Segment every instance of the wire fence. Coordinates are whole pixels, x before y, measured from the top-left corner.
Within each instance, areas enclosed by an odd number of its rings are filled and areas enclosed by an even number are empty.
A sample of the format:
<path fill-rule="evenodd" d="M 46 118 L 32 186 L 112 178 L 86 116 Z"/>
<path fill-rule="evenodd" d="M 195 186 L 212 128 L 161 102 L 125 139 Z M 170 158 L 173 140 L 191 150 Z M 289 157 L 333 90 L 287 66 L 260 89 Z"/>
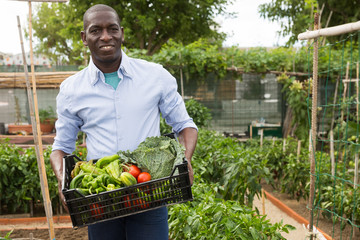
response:
<path fill-rule="evenodd" d="M 314 195 L 309 202 L 309 208 L 312 214 L 310 223 L 318 226 L 319 220 L 324 218 L 329 220 L 332 225 L 331 238 L 336 239 L 360 239 L 360 201 L 359 168 L 360 133 L 359 122 L 359 92 L 360 32 L 343 35 L 342 40 L 318 48 L 318 59 L 326 60 L 323 65 L 315 66 L 318 62 L 314 61 L 313 69 L 318 67 L 319 83 L 309 86 L 320 89 L 315 94 L 319 94 L 316 106 L 317 130 L 312 154 L 315 158 L 315 171 L 309 173 L 314 179 L 314 189 L 309 189 Z M 310 45 L 309 50 L 309 66 L 312 65 L 313 58 L 316 53 L 315 45 Z M 314 101 L 316 99 L 313 93 L 309 91 L 309 98 Z"/>

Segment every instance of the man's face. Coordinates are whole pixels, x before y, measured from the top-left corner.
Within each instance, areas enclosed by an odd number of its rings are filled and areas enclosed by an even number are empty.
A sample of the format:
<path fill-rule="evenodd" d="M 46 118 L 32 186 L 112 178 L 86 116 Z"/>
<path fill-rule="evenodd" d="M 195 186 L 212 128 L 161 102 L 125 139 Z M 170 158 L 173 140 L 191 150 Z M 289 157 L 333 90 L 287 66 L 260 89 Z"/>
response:
<path fill-rule="evenodd" d="M 123 28 L 119 24 L 118 19 L 114 12 L 108 11 L 100 11 L 88 14 L 86 28 L 81 34 L 82 40 L 85 46 L 88 46 L 91 52 L 92 58 L 94 62 L 99 68 L 103 67 L 107 67 L 117 63 L 120 64 L 121 56 L 121 45 L 124 39 Z"/>

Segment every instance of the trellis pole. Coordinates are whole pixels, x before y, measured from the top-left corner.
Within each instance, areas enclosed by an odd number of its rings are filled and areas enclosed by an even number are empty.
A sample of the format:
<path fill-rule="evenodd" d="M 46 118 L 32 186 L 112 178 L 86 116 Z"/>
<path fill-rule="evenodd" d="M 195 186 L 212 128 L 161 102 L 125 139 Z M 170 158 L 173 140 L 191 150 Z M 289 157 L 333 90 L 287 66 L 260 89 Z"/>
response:
<path fill-rule="evenodd" d="M 357 124 L 359 124 L 359 62 L 357 62 L 356 69 L 356 110 Z M 359 176 L 359 155 L 358 151 L 356 151 L 355 156 L 355 161 L 354 178 L 354 189 L 356 190 L 357 188 Z"/>
<path fill-rule="evenodd" d="M 349 70 L 350 64 L 348 61 L 347 64 L 346 71 L 345 80 L 343 80 L 344 89 L 343 96 L 343 105 L 345 105 L 347 89 L 348 84 L 347 84 L 349 81 Z M 342 105 L 341 107 L 341 121 L 343 121 L 344 115 L 344 110 Z"/>
<path fill-rule="evenodd" d="M 44 206 L 48 224 L 49 230 L 49 234 L 50 240 L 55 240 L 55 234 L 53 216 L 51 202 L 48 185 L 45 165 L 43 153 L 42 137 L 41 135 L 39 114 L 38 107 L 38 102 L 36 88 L 36 83 L 34 65 L 33 55 L 32 36 L 32 2 L 67 2 L 67 0 L 16 0 L 19 1 L 27 1 L 29 6 L 29 31 L 30 53 L 30 57 L 31 67 L 33 98 L 29 97 L 29 104 L 33 133 L 38 166 L 40 181 L 42 195 L 44 202 Z M 28 92 L 31 93 L 31 88 L 29 80 L 27 76 L 28 73 L 24 49 L 23 46 L 19 16 L 18 19 L 18 25 L 24 61 L 24 69 L 27 81 L 26 83 Z M 29 93 L 28 96 L 32 96 Z"/>
<path fill-rule="evenodd" d="M 309 224 L 310 240 L 313 240 L 313 218 L 314 206 L 315 184 L 315 152 L 316 148 L 317 126 L 317 97 L 318 75 L 318 37 L 314 38 L 313 47 L 314 48 L 313 53 L 313 71 L 312 94 L 312 100 L 311 123 L 311 144 L 310 167 L 310 185 L 309 208 L 311 212 Z M 314 29 L 315 31 L 319 29 L 319 14 L 315 12 L 314 21 Z"/>
<path fill-rule="evenodd" d="M 310 217 L 309 232 L 310 230 L 310 239 L 312 240 L 314 236 L 313 229 L 314 198 L 315 190 L 315 155 L 316 143 L 317 111 L 317 99 L 318 65 L 318 38 L 326 36 L 335 36 L 348 33 L 355 31 L 360 30 L 360 21 L 327 28 L 319 30 L 318 13 L 315 12 L 314 31 L 309 31 L 299 34 L 298 37 L 299 40 L 309 40 L 314 39 L 313 68 L 313 86 L 312 95 L 313 99 L 312 103 L 311 132 L 311 140 L 310 142 L 311 146 L 310 185 L 309 208 L 311 212 Z"/>
<path fill-rule="evenodd" d="M 357 124 L 359 124 L 359 62 L 357 62 L 356 67 L 356 112 Z M 358 187 L 359 169 L 359 154 L 356 147 L 356 152 L 354 158 L 355 163 L 354 170 L 354 191 L 355 193 Z M 356 238 L 357 236 L 356 227 L 353 226 L 353 237 Z M 355 215 L 352 221 L 355 222 L 356 220 Z"/>
<path fill-rule="evenodd" d="M 329 136 L 330 134 L 330 149 L 331 167 L 331 172 L 332 176 L 335 176 L 335 162 L 334 145 L 334 137 L 333 130 L 335 118 L 335 107 L 334 107 L 332 111 L 332 118 L 331 122 Z M 336 84 L 335 87 L 334 97 L 333 106 L 335 106 L 337 97 L 338 90 L 340 79 L 341 78 L 337 78 Z"/>
<path fill-rule="evenodd" d="M 300 159 L 301 149 L 301 140 L 297 140 L 299 141 L 296 143 L 298 143 L 297 146 L 297 161 L 298 163 Z"/>

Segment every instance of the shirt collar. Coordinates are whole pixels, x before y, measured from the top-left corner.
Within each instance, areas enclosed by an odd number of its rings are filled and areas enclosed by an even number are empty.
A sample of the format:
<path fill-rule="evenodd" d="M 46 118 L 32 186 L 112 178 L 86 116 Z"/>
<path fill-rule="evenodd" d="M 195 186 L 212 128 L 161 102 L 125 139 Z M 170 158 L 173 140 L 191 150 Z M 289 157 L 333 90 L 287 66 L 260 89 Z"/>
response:
<path fill-rule="evenodd" d="M 117 69 L 118 75 L 120 78 L 122 75 L 126 75 L 129 79 L 132 79 L 133 75 L 133 73 L 130 62 L 130 58 L 125 54 L 123 50 L 121 50 L 122 52 L 122 58 L 120 66 L 118 70 Z M 88 66 L 90 74 L 90 83 L 93 85 L 95 85 L 101 78 L 104 82 L 104 75 L 97 67 L 93 62 L 91 57 L 90 56 L 89 66 Z"/>

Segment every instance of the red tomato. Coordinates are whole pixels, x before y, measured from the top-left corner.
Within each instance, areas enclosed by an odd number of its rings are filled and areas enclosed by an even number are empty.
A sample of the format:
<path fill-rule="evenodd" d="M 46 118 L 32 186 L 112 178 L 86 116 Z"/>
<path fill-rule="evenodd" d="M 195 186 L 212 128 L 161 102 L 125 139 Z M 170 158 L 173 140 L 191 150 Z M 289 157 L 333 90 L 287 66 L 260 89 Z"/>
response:
<path fill-rule="evenodd" d="M 126 196 L 124 200 L 125 200 L 124 204 L 126 208 L 133 209 L 133 207 L 141 207 L 139 208 L 144 209 L 148 207 L 149 207 L 149 203 L 148 205 L 145 200 L 141 199 L 131 200 L 131 199 L 133 196 L 132 197 L 128 196 Z"/>
<path fill-rule="evenodd" d="M 151 175 L 149 173 L 145 172 L 141 172 L 138 176 L 137 178 L 137 182 L 140 183 L 146 182 L 151 180 Z"/>
<path fill-rule="evenodd" d="M 91 215 L 96 216 L 94 217 L 98 219 L 103 217 L 100 215 L 104 213 L 104 209 L 102 208 L 100 204 L 96 203 L 92 203 L 94 204 L 90 204 L 91 214 Z"/>
<path fill-rule="evenodd" d="M 131 165 L 129 168 L 128 172 L 136 178 L 138 177 L 141 172 L 141 170 L 135 165 Z"/>

